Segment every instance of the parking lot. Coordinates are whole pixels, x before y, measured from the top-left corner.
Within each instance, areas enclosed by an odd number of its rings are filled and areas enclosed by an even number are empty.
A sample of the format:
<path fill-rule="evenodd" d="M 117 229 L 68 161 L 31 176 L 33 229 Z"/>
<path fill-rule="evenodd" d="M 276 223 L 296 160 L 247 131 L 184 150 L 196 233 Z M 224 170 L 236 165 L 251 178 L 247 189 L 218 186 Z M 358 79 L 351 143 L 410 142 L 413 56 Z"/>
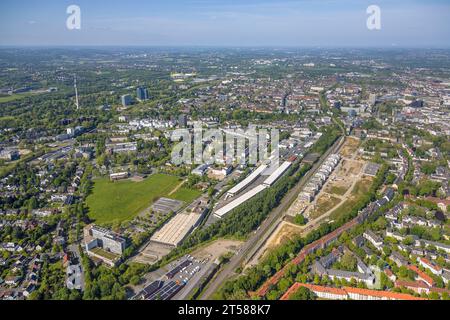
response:
<path fill-rule="evenodd" d="M 242 243 L 238 241 L 228 240 L 218 240 L 204 247 L 198 249 L 167 265 L 162 268 L 147 274 L 145 284 L 140 285 L 133 290 L 138 294 L 132 299 L 154 299 L 156 298 L 161 299 L 182 300 L 189 299 L 196 288 L 200 287 L 207 277 L 215 271 L 218 263 L 218 258 L 222 255 L 229 252 L 236 252 Z"/>
<path fill-rule="evenodd" d="M 210 258 L 205 258 L 200 260 L 188 255 L 187 255 L 182 258 L 174 262 L 167 266 L 168 272 L 161 276 L 157 280 L 148 282 L 144 288 L 134 299 L 162 300 L 177 299 L 186 299 L 201 278 L 208 269 L 206 266 L 209 264 Z M 154 282 L 160 282 L 160 285 L 155 287 Z"/>

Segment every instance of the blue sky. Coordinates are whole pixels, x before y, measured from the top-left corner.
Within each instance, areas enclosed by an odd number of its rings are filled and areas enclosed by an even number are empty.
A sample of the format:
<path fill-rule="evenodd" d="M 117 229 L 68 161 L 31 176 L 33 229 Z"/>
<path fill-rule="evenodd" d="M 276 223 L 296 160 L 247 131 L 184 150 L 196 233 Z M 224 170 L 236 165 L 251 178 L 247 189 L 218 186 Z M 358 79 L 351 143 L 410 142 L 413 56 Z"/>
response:
<path fill-rule="evenodd" d="M 0 45 L 134 45 L 157 46 L 359 46 L 388 47 L 392 46 L 425 47 L 450 47 L 450 0 L 163 0 L 26 0 L 0 0 Z M 366 26 L 367 15 L 366 10 L 371 3 L 381 7 L 382 30 L 369 31 Z M 67 30 L 66 25 L 66 9 L 71 3 L 81 7 L 81 30 Z"/>

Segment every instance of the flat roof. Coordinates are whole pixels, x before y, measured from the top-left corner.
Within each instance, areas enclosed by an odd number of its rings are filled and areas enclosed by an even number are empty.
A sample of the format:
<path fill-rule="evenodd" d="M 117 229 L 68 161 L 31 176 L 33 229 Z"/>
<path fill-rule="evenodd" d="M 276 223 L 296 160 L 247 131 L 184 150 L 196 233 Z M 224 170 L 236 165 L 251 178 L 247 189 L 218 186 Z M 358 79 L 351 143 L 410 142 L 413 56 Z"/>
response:
<path fill-rule="evenodd" d="M 237 193 L 243 189 L 256 179 L 259 175 L 261 175 L 263 171 L 267 168 L 267 165 L 261 165 L 248 176 L 243 180 L 227 192 L 228 194 L 232 194 L 233 195 Z"/>
<path fill-rule="evenodd" d="M 188 214 L 184 213 L 179 213 L 174 217 L 166 224 L 151 237 L 151 241 L 152 241 L 177 247 L 185 237 L 192 229 L 201 217 L 203 215 L 193 212 Z"/>
<path fill-rule="evenodd" d="M 238 198 L 219 209 L 214 213 L 214 215 L 220 218 L 231 211 L 236 208 L 262 191 L 268 187 L 265 185 L 258 185 L 258 186 L 249 191 Z"/>
<path fill-rule="evenodd" d="M 381 165 L 380 165 L 376 163 L 368 162 L 364 169 L 364 174 L 372 176 L 376 176 Z"/>
<path fill-rule="evenodd" d="M 291 162 L 285 161 L 264 181 L 264 184 L 271 186 L 292 164 Z"/>

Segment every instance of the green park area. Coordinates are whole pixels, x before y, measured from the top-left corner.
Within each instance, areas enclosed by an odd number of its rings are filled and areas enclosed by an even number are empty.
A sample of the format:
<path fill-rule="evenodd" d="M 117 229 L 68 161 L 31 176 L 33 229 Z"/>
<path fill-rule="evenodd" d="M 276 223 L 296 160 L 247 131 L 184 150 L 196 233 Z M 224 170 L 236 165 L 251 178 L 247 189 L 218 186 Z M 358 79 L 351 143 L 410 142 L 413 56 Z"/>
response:
<path fill-rule="evenodd" d="M 330 215 L 330 219 L 334 220 L 339 218 L 343 215 L 349 212 L 354 208 L 358 206 L 358 204 L 364 201 L 365 197 L 367 197 L 370 188 L 372 184 L 373 178 L 365 178 L 357 183 L 356 183 L 351 193 L 349 198 L 333 211 Z"/>
<path fill-rule="evenodd" d="M 199 196 L 201 192 L 181 187 L 176 190 L 182 180 L 174 176 L 162 174 L 155 174 L 140 182 L 136 182 L 131 180 L 125 180 L 113 182 L 106 178 L 95 179 L 92 193 L 87 197 L 87 204 L 89 208 L 89 216 L 98 224 L 103 224 L 118 223 L 131 220 L 141 212 L 152 204 L 156 200 L 161 197 L 165 197 L 182 201 L 189 203 Z"/>

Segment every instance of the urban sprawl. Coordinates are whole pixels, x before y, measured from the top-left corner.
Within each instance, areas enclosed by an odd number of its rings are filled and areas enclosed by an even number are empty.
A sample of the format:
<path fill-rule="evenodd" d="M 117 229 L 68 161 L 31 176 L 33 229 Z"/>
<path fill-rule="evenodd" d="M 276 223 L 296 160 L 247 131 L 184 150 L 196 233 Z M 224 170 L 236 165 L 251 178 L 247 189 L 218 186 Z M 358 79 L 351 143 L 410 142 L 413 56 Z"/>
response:
<path fill-rule="evenodd" d="M 0 300 L 94 300 L 98 299 L 129 300 L 312 300 L 316 299 L 363 300 L 449 300 L 450 288 L 450 183 L 450 50 L 366 49 L 170 49 L 121 48 L 89 49 L 1 48 L 0 53 Z M 173 158 L 181 140 L 172 138 L 177 130 L 184 129 L 192 139 L 200 127 L 200 153 L 216 157 L 215 163 L 176 163 Z M 265 157 L 252 147 L 249 128 L 267 133 Z M 278 154 L 272 149 L 270 132 L 279 131 Z M 217 153 L 217 137 L 205 133 L 211 130 L 223 138 L 223 153 Z M 229 141 L 244 141 L 241 149 Z"/>

